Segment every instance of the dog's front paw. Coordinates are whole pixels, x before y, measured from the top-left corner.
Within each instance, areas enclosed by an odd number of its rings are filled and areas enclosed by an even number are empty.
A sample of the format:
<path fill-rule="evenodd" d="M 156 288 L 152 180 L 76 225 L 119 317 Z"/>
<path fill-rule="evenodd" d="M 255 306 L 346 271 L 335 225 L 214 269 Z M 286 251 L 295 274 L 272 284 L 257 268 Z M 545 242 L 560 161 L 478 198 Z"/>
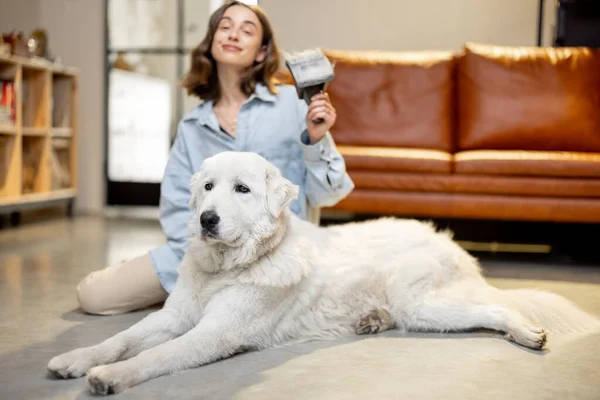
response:
<path fill-rule="evenodd" d="M 124 390 L 128 387 L 124 379 L 125 378 L 122 374 L 118 373 L 112 365 L 103 365 L 105 366 L 100 366 L 90 369 L 87 375 L 87 382 L 90 393 L 96 395 L 109 395 L 118 393 Z"/>
<path fill-rule="evenodd" d="M 371 312 L 359 320 L 355 325 L 355 330 L 356 334 L 360 335 L 369 334 L 374 334 L 382 332 L 389 329 L 393 326 L 393 321 L 391 315 L 386 311 L 381 309 L 377 309 L 371 311 Z"/>
<path fill-rule="evenodd" d="M 538 350 L 543 349 L 546 344 L 547 340 L 547 333 L 541 328 L 534 325 L 521 325 L 521 326 L 511 329 L 505 336 L 507 340 L 515 342 L 526 347 Z"/>
<path fill-rule="evenodd" d="M 95 366 L 92 350 L 88 348 L 81 348 L 62 354 L 51 359 L 47 366 L 48 371 L 56 377 L 65 379 L 72 378 L 78 378 L 86 374 L 86 373 L 91 367 Z"/>

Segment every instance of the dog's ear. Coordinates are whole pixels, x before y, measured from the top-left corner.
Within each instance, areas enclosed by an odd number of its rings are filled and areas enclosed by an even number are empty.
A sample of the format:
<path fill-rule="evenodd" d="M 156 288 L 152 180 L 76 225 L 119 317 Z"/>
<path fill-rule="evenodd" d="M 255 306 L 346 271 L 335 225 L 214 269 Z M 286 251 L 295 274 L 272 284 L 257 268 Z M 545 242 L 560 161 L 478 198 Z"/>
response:
<path fill-rule="evenodd" d="M 299 187 L 282 176 L 278 168 L 271 166 L 266 170 L 266 189 L 267 207 L 269 211 L 274 218 L 277 218 L 286 207 L 293 201 L 298 198 L 299 191 Z"/>
<path fill-rule="evenodd" d="M 198 204 L 199 189 L 199 184 L 201 181 L 201 172 L 200 172 L 193 174 L 190 180 L 190 194 L 189 207 L 191 210 L 195 210 Z"/>

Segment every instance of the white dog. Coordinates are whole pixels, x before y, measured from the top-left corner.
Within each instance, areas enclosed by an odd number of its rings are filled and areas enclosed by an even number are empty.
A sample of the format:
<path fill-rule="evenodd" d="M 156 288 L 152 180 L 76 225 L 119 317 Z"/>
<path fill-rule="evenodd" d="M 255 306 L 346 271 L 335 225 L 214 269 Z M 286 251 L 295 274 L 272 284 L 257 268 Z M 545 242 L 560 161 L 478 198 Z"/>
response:
<path fill-rule="evenodd" d="M 460 331 L 483 328 L 504 332 L 507 339 L 532 349 L 541 349 L 546 343 L 546 330 L 595 330 L 600 326 L 598 320 L 578 309 L 566 299 L 550 293 L 528 290 L 500 290 L 489 285 L 483 279 L 477 262 L 445 233 L 439 233 L 431 226 L 414 220 L 386 219 L 322 228 L 301 220 L 289 211 L 288 205 L 297 196 L 298 188 L 282 177 L 278 169 L 256 154 L 224 152 L 206 160 L 201 171 L 192 178 L 190 207 L 196 212 L 190 224 L 192 234 L 176 287 L 161 310 L 151 314 L 137 324 L 97 345 L 72 351 L 53 358 L 47 366 L 58 377 L 73 378 L 86 375 L 91 392 L 97 394 L 115 393 L 149 379 L 210 363 L 249 349 L 258 350 L 304 340 L 335 338 L 344 335 L 375 333 L 394 328 L 404 331 Z"/>

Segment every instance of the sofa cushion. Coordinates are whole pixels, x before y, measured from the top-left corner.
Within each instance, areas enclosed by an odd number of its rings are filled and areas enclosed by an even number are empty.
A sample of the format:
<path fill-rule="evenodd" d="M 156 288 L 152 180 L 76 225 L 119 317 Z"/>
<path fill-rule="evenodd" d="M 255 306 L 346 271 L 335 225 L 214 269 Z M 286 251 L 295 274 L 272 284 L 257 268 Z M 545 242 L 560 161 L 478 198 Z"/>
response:
<path fill-rule="evenodd" d="M 577 197 L 600 198 L 600 179 L 582 179 L 559 177 L 537 177 L 466 175 L 429 174 L 389 171 L 391 172 L 359 170 L 350 170 L 349 173 L 357 189 L 373 189 L 409 192 L 440 192 L 453 193 L 534 196 L 559 197 Z"/>
<path fill-rule="evenodd" d="M 387 172 L 380 171 L 350 170 L 349 173 L 355 185 L 355 189 L 376 189 L 396 191 L 438 192 L 452 192 L 452 182 L 451 175 L 445 174 L 439 174 L 404 172 L 397 172 L 393 171 Z"/>
<path fill-rule="evenodd" d="M 462 174 L 481 174 L 504 175 L 539 176 L 589 177 L 594 178 L 600 178 L 600 153 L 564 152 L 529 151 L 517 150 L 499 151 L 487 150 L 457 152 L 454 156 L 453 168 L 455 173 Z"/>
<path fill-rule="evenodd" d="M 492 194 L 506 196 L 512 196 L 516 195 L 523 196 L 560 197 L 569 197 L 600 198 L 600 179 L 583 179 L 560 177 L 535 177 L 501 176 L 459 175 L 452 175 L 449 180 L 452 191 L 456 193 L 485 194 Z"/>
<path fill-rule="evenodd" d="M 481 195 L 450 193 L 411 192 L 368 189 L 356 189 L 330 209 L 362 213 L 402 215 L 411 217 L 418 216 L 424 217 L 461 218 L 557 222 L 571 222 L 596 223 L 600 222 L 600 202 L 596 199 L 492 195 Z"/>
<path fill-rule="evenodd" d="M 452 155 L 446 152 L 437 150 L 405 148 L 381 147 L 377 147 L 337 145 L 338 150 L 344 157 L 347 169 L 350 170 L 370 170 L 385 171 L 435 173 L 450 173 L 452 166 Z"/>
<path fill-rule="evenodd" d="M 600 152 L 600 49 L 571 48 L 505 47 L 468 43 L 458 65 L 457 82 L 458 98 L 458 145 L 460 150 L 473 149 L 508 149 Z"/>
<path fill-rule="evenodd" d="M 337 120 L 331 131 L 337 144 L 424 148 L 451 151 L 453 146 L 453 100 L 454 88 L 453 73 L 456 57 L 452 52 L 369 52 L 341 51 L 327 50 L 326 54 L 331 61 L 335 63 L 335 79 L 331 81 L 327 90 L 333 105 L 337 111 Z"/>

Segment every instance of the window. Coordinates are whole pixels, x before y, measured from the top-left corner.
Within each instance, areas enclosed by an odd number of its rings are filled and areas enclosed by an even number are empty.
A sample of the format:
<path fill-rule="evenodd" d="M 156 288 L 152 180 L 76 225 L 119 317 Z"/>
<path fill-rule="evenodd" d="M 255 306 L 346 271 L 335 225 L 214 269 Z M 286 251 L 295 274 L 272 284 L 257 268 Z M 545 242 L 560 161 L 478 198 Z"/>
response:
<path fill-rule="evenodd" d="M 189 64 L 189 52 L 204 38 L 210 14 L 227 0 L 105 0 L 106 14 L 106 43 L 105 54 L 106 76 L 106 176 L 108 205 L 158 205 L 160 185 L 172 142 L 175 136 L 177 125 L 182 116 L 197 105 L 197 100 L 186 95 L 179 83 Z M 257 1 L 245 1 L 250 4 L 257 4 Z"/>

